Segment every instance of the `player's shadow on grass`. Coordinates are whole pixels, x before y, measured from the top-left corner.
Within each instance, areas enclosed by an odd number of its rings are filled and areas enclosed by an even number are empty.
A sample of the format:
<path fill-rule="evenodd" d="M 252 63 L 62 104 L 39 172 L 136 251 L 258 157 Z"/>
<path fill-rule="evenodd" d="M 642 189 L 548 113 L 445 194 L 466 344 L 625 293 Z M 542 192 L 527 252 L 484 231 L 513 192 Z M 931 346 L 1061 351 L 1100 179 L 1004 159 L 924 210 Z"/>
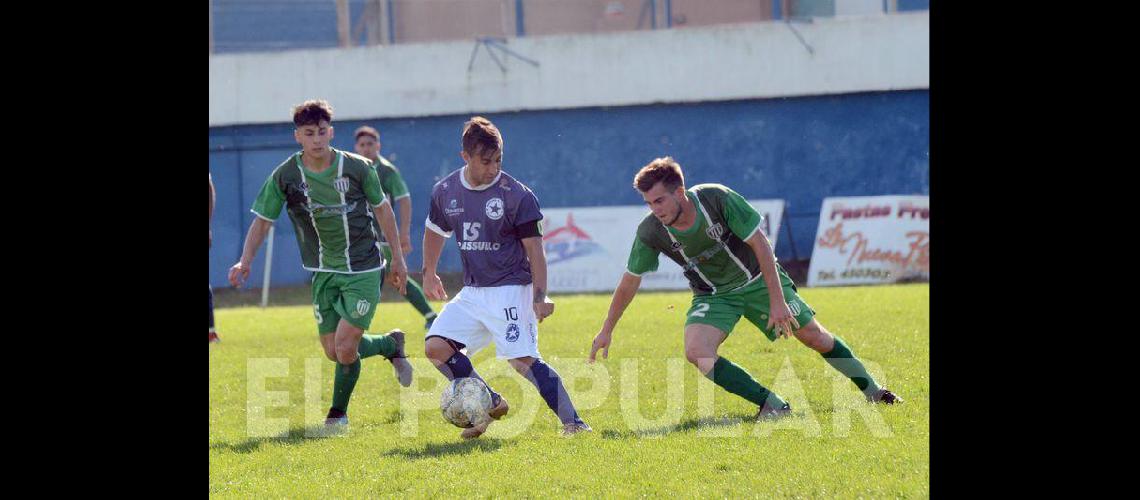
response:
<path fill-rule="evenodd" d="M 645 430 L 633 430 L 619 431 L 610 429 L 602 430 L 601 435 L 603 439 L 620 439 L 654 437 L 675 433 L 687 432 L 696 429 L 726 427 L 750 423 L 754 423 L 754 415 L 746 414 L 712 417 L 692 418 L 674 425 L 667 425 Z"/>
<path fill-rule="evenodd" d="M 482 451 L 495 451 L 502 447 L 502 441 L 497 439 L 480 439 L 459 442 L 441 443 L 430 443 L 422 447 L 394 449 L 384 453 L 385 456 L 397 456 L 413 460 L 431 457 L 438 457 L 447 455 L 466 454 L 475 450 Z"/>
<path fill-rule="evenodd" d="M 277 436 L 252 437 L 240 442 L 220 442 L 209 445 L 212 450 L 221 450 L 244 454 L 250 453 L 259 449 L 261 445 L 266 443 L 290 445 L 294 445 L 309 441 L 341 436 L 334 431 L 327 431 L 323 425 L 315 425 L 313 426 L 297 426 L 290 429 L 286 434 Z"/>

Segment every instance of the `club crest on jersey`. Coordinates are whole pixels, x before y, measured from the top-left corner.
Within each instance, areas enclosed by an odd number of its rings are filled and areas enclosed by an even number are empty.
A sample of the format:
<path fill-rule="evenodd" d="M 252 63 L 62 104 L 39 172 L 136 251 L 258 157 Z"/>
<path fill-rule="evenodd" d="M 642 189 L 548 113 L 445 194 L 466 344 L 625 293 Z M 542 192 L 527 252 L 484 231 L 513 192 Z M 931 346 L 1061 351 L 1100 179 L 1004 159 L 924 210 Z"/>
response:
<path fill-rule="evenodd" d="M 720 223 L 716 223 L 706 230 L 708 237 L 714 240 L 720 240 L 724 233 L 724 228 Z"/>
<path fill-rule="evenodd" d="M 367 314 L 369 310 L 371 305 L 366 299 L 361 299 L 357 302 L 355 311 L 358 317 L 362 317 Z"/>
<path fill-rule="evenodd" d="M 520 330 L 516 323 L 510 323 L 507 328 L 505 337 L 508 342 L 516 342 L 520 335 Z"/>
<path fill-rule="evenodd" d="M 501 198 L 496 197 L 487 201 L 485 208 L 485 215 L 492 220 L 498 220 L 502 218 L 504 214 L 503 201 Z"/>
<path fill-rule="evenodd" d="M 334 181 L 334 186 L 337 192 L 343 194 L 348 192 L 350 184 L 349 178 L 341 176 L 343 177 L 337 177 Z"/>

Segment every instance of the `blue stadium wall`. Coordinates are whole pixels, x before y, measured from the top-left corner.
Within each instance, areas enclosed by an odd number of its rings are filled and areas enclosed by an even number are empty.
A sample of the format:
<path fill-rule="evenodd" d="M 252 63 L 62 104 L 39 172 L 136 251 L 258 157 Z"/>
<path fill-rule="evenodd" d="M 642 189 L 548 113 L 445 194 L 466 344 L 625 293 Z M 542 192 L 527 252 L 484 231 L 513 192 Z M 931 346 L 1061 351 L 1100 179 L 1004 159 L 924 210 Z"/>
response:
<path fill-rule="evenodd" d="M 637 169 L 657 156 L 671 155 L 685 168 L 687 185 L 714 181 L 728 185 L 748 198 L 781 198 L 787 201 L 784 223 L 775 252 L 781 260 L 810 258 L 823 197 L 929 193 L 929 90 L 916 90 L 754 100 L 486 114 L 505 136 L 504 169 L 535 191 L 543 207 L 626 205 L 643 203 L 630 184 Z M 210 170 L 218 193 L 214 219 L 214 244 L 210 254 L 210 284 L 226 287 L 226 270 L 240 257 L 243 238 L 254 216 L 248 211 L 262 183 L 276 165 L 296 150 L 291 123 L 210 127 Z M 335 122 L 335 147 L 352 151 L 352 130 L 365 123 L 381 130 L 382 152 L 400 168 L 413 196 L 412 237 L 415 250 L 408 260 L 409 270 L 418 271 L 422 266 L 421 244 L 431 186 L 440 178 L 463 164 L 458 154 L 460 129 L 468 115 Z M 293 226 L 283 212 L 276 229 L 272 271 L 272 286 L 303 284 L 311 278 L 301 267 Z M 441 257 L 440 272 L 461 271 L 458 252 L 449 241 Z M 263 246 L 254 264 L 251 286 L 260 286 L 266 254 Z"/>

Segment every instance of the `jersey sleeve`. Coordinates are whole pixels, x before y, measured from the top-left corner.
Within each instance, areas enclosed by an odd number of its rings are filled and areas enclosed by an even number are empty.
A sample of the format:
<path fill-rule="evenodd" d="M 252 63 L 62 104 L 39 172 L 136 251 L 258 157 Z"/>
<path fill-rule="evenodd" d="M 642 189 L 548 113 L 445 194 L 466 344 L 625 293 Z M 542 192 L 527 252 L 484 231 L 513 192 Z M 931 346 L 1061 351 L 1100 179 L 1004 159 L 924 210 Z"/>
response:
<path fill-rule="evenodd" d="M 374 206 L 380 206 L 386 198 L 375 168 L 367 168 L 363 181 L 363 191 L 369 203 Z"/>
<path fill-rule="evenodd" d="M 277 173 L 275 170 L 274 174 L 269 176 L 261 188 L 252 206 L 251 211 L 258 216 L 269 221 L 274 221 L 279 217 L 286 198 L 277 181 Z"/>
<path fill-rule="evenodd" d="M 436 233 L 446 238 L 452 237 L 453 231 L 440 204 L 443 197 L 439 195 L 439 191 L 433 191 L 428 216 L 424 223 L 426 227 Z"/>
<path fill-rule="evenodd" d="M 742 196 L 732 190 L 726 189 L 724 201 L 723 215 L 728 224 L 730 230 L 737 236 L 743 240 L 747 240 L 755 231 L 759 230 L 762 217 L 751 204 L 746 201 Z"/>
<path fill-rule="evenodd" d="M 382 184 L 383 190 L 393 201 L 410 195 L 406 184 L 398 170 L 392 168 L 388 175 L 383 179 Z M 376 168 L 381 168 L 379 162 Z"/>
<path fill-rule="evenodd" d="M 516 229 L 529 223 L 542 220 L 544 217 L 542 213 L 536 196 L 528 189 L 521 198 L 517 207 L 514 218 L 514 227 Z"/>
<path fill-rule="evenodd" d="M 640 237 L 635 236 L 628 261 L 627 266 L 627 272 L 636 276 L 640 276 L 647 272 L 652 272 L 657 270 L 659 265 L 659 252 L 655 249 L 645 244 Z"/>

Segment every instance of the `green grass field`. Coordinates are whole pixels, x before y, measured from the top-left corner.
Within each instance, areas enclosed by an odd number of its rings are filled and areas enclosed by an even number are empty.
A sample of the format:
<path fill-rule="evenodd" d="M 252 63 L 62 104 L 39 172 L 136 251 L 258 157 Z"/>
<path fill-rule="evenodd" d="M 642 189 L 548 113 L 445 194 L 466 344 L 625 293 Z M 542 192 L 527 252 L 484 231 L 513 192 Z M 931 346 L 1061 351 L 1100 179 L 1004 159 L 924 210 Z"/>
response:
<path fill-rule="evenodd" d="M 616 330 L 609 359 L 590 366 L 584 360 L 608 307 L 609 295 L 556 296 L 557 312 L 540 326 L 539 346 L 545 360 L 560 372 L 577 407 L 594 432 L 563 439 L 559 423 L 532 386 L 487 349 L 472 358 L 476 368 L 511 404 L 510 414 L 477 440 L 467 441 L 439 415 L 438 402 L 444 379 L 422 355 L 423 320 L 408 303 L 381 303 L 371 331 L 400 327 L 409 333 L 409 354 L 416 369 L 416 382 L 406 390 L 397 385 L 390 363 L 379 357 L 366 359 L 349 410 L 352 430 L 345 436 L 321 437 L 317 433 L 332 396 L 333 364 L 322 356 L 310 306 L 219 309 L 215 318 L 223 343 L 210 346 L 210 493 L 219 495 L 280 497 L 428 495 L 536 497 L 541 495 L 598 496 L 662 496 L 929 497 L 929 287 L 925 283 L 894 286 L 800 289 L 823 325 L 844 338 L 877 378 L 907 401 L 897 406 L 870 405 L 816 353 L 794 340 L 767 341 L 755 326 L 742 320 L 719 352 L 751 372 L 756 379 L 791 402 L 796 416 L 759 424 L 749 421 L 756 407 L 710 383 L 683 359 L 682 327 L 690 293 L 639 293 Z"/>

